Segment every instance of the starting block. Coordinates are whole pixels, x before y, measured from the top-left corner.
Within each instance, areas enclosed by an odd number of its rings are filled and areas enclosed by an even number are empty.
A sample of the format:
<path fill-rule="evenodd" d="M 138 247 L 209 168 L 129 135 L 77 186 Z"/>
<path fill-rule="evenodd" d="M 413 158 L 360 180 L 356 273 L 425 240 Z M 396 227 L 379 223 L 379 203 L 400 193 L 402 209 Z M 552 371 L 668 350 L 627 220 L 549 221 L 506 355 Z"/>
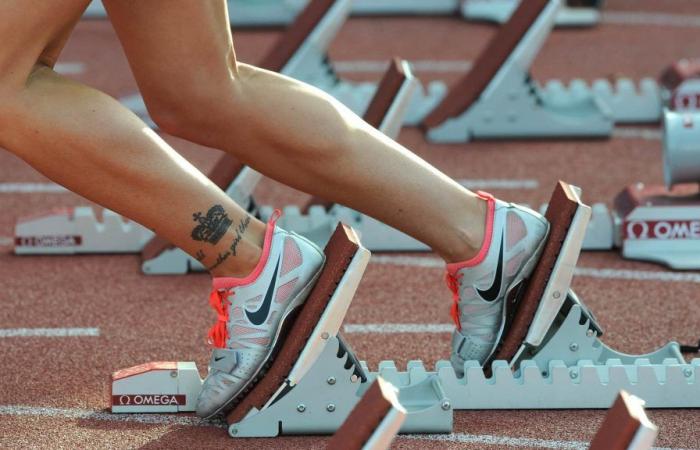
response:
<path fill-rule="evenodd" d="M 465 0 L 462 4 L 461 8 L 463 17 L 471 20 L 488 21 L 498 23 L 506 23 L 517 7 L 520 0 Z M 584 1 L 569 0 L 558 12 L 555 19 L 555 25 L 562 27 L 587 27 L 597 25 L 600 21 L 600 10 L 602 6 L 602 0 Z"/>
<path fill-rule="evenodd" d="M 583 246 L 583 250 L 608 250 L 619 247 L 624 258 L 656 262 L 678 270 L 700 270 L 700 145 L 700 116 L 697 112 L 664 110 L 663 162 L 666 186 L 657 186 L 638 183 L 628 186 L 615 197 L 613 209 L 609 210 L 605 204 L 595 204 Z"/>
<path fill-rule="evenodd" d="M 660 78 L 662 97 L 664 103 L 670 110 L 679 111 L 695 111 L 700 110 L 700 59 L 682 59 L 669 67 L 663 72 Z"/>
<path fill-rule="evenodd" d="M 340 79 L 327 56 L 328 48 L 347 19 L 351 10 L 352 0 L 311 0 L 301 12 L 260 64 L 262 68 L 281 73 L 314 86 L 330 94 L 361 117 L 366 112 L 369 104 L 378 88 L 378 84 L 373 82 L 352 82 Z M 432 109 L 436 106 L 447 90 L 443 83 L 432 82 L 425 91 L 421 88 L 414 91 L 405 116 L 406 123 L 415 125 Z M 122 98 L 121 102 L 146 121 L 152 124 L 140 93 Z"/>
<path fill-rule="evenodd" d="M 644 409 L 644 401 L 622 390 L 609 410 L 602 424 L 591 443 L 589 450 L 651 450 L 658 434 L 658 427 L 649 420 Z"/>
<path fill-rule="evenodd" d="M 277 222 L 282 228 L 296 232 L 308 238 L 321 247 L 325 245 L 338 223 L 344 223 L 353 227 L 362 239 L 364 246 L 372 251 L 425 251 L 430 250 L 426 245 L 399 231 L 377 220 L 342 205 L 328 202 L 318 197 L 312 197 L 304 208 L 300 209 L 295 206 L 286 207 Z M 393 139 L 397 137 L 412 94 L 418 88 L 418 84 L 413 76 L 409 65 L 405 61 L 395 60 L 392 64 L 380 83 L 376 93 L 364 117 L 367 122 Z M 261 206 L 260 215 L 263 220 L 268 220 L 275 210 L 270 206 Z"/>
<path fill-rule="evenodd" d="M 542 87 L 529 76 L 529 68 L 551 30 L 561 4 L 560 0 L 534 0 L 521 2 L 507 23 L 503 26 L 478 58 L 470 71 L 421 122 L 429 139 L 436 142 L 462 142 L 475 138 L 487 139 L 521 137 L 532 138 L 540 137 L 609 136 L 615 122 L 657 122 L 661 115 L 661 102 L 659 86 L 653 79 L 643 79 L 638 86 L 629 79 L 618 79 L 614 86 L 606 79 L 595 80 L 590 86 L 582 80 L 574 80 L 567 86 L 557 80 L 551 80 Z"/>
<path fill-rule="evenodd" d="M 363 247 L 352 229 L 339 225 L 325 249 L 326 264 L 316 284 L 298 313 L 274 360 L 270 363 L 262 377 L 228 414 L 229 434 L 233 437 L 270 437 L 282 434 L 328 434 L 337 431 L 360 399 L 370 388 L 377 375 L 366 370 L 338 332 L 370 257 L 370 252 Z M 452 407 L 436 376 L 430 376 L 410 386 L 402 386 L 396 395 L 403 408 L 402 432 L 421 432 L 442 433 L 451 432 L 453 420 Z M 157 377 L 167 387 L 162 390 L 173 397 L 182 391 L 171 363 L 166 369 L 157 371 L 141 369 L 147 365 L 118 372 L 112 378 L 112 410 L 118 412 L 162 411 L 163 406 L 153 404 L 153 399 L 147 406 L 143 399 L 154 393 L 148 389 L 153 384 L 150 378 Z M 386 427 L 390 430 L 398 424 L 397 417 L 387 417 Z M 197 392 L 197 382 L 185 386 L 190 396 Z M 145 409 L 136 409 L 126 402 L 135 402 L 137 397 Z M 132 408 L 115 410 L 115 406 Z M 130 384 L 121 381 L 131 378 Z M 135 373 L 130 378 L 124 374 Z M 176 381 L 167 380 L 168 375 Z"/>
<path fill-rule="evenodd" d="M 380 377 L 397 387 L 399 403 L 407 410 L 402 432 L 448 432 L 452 427 L 452 409 L 608 409 L 621 389 L 645 399 L 649 408 L 700 408 L 700 358 L 686 363 L 675 341 L 646 355 L 629 355 L 617 351 L 601 342 L 602 330 L 592 313 L 570 288 L 591 210 L 580 201 L 580 189 L 560 181 L 550 201 L 547 215 L 551 228 L 542 256 L 521 295 L 515 299 L 508 318 L 510 325 L 486 371 L 475 361 L 464 362 L 464 375 L 458 376 L 449 361 L 438 361 L 433 372 L 427 371 L 421 361 L 410 361 L 405 371 L 399 371 L 392 361 L 381 362 L 377 372 L 371 372 L 365 363 L 359 362 L 338 332 L 370 256 L 351 229 L 340 224 L 325 249 L 327 263 L 316 285 L 299 312 L 275 359 L 253 388 L 243 396 L 228 414 L 229 434 L 233 437 L 276 436 L 280 434 L 315 434 L 336 432 L 375 378 Z"/>

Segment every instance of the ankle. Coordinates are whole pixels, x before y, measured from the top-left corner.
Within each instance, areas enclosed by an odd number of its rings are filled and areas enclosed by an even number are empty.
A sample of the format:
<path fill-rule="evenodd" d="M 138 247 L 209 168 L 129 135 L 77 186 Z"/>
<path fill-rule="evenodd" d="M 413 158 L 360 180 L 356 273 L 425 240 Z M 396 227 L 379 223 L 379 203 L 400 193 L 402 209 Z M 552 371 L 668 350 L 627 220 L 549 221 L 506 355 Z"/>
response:
<path fill-rule="evenodd" d="M 482 250 L 486 240 L 486 228 L 488 209 L 488 202 L 480 199 L 475 202 L 466 216 L 465 220 L 461 221 L 461 226 L 457 227 L 450 233 L 453 237 L 451 245 L 438 253 L 448 264 L 467 261 L 476 257 Z"/>
<path fill-rule="evenodd" d="M 253 273 L 261 261 L 267 228 L 265 224 L 253 218 L 243 233 L 232 230 L 230 238 L 226 238 L 227 246 L 223 251 L 219 253 L 219 258 L 224 257 L 225 259 L 221 261 L 216 260 L 209 270 L 212 277 L 217 278 L 223 277 L 242 278 L 246 277 Z"/>

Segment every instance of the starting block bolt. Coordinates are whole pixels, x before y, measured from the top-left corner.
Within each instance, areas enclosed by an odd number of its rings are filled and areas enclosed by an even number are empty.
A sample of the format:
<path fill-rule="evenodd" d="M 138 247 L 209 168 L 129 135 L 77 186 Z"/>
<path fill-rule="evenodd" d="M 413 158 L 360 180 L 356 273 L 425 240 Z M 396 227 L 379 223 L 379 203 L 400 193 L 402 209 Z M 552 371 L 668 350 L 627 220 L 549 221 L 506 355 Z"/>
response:
<path fill-rule="evenodd" d="M 592 329 L 588 329 L 586 333 L 587 337 L 593 337 L 594 335 L 594 331 Z"/>
<path fill-rule="evenodd" d="M 321 336 L 321 337 L 323 340 L 327 340 L 329 337 L 329 333 L 327 332 L 323 332 Z"/>
<path fill-rule="evenodd" d="M 559 291 L 555 291 L 553 294 L 553 298 L 558 299 L 561 297 L 561 293 Z"/>
<path fill-rule="evenodd" d="M 236 428 L 231 428 L 229 431 L 230 434 L 232 435 L 236 435 L 238 433 L 238 429 Z"/>
<path fill-rule="evenodd" d="M 569 373 L 571 379 L 575 379 L 578 378 L 578 372 L 576 370 L 572 369 Z"/>
<path fill-rule="evenodd" d="M 336 406 L 332 403 L 331 403 L 327 405 L 326 410 L 329 412 L 334 412 L 336 408 Z"/>
<path fill-rule="evenodd" d="M 443 410 L 447 411 L 451 409 L 451 403 L 447 400 L 446 400 L 442 402 L 441 407 Z"/>
<path fill-rule="evenodd" d="M 575 352 L 579 349 L 578 343 L 572 342 L 569 346 L 570 351 Z"/>
<path fill-rule="evenodd" d="M 176 370 L 174 370 L 170 372 L 171 379 L 172 378 L 177 378 L 178 374 Z"/>
<path fill-rule="evenodd" d="M 683 372 L 685 377 L 689 378 L 690 377 L 692 376 L 693 372 L 690 368 L 685 368 Z"/>
<path fill-rule="evenodd" d="M 327 383 L 330 385 L 334 385 L 336 382 L 336 378 L 332 376 L 327 379 Z"/>
<path fill-rule="evenodd" d="M 360 378 L 356 375 L 354 373 L 351 377 L 351 383 L 354 383 L 358 381 L 359 379 Z"/>
<path fill-rule="evenodd" d="M 297 409 L 297 411 L 301 413 L 305 412 L 306 408 L 307 407 L 303 404 L 299 404 L 296 409 Z"/>

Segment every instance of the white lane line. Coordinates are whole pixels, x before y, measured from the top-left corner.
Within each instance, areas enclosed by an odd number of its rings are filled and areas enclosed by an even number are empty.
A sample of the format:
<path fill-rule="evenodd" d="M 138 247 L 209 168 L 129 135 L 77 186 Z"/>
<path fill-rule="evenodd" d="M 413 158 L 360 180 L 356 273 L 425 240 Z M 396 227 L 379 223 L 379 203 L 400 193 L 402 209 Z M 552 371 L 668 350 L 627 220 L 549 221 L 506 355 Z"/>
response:
<path fill-rule="evenodd" d="M 98 337 L 100 334 L 99 328 L 16 328 L 14 329 L 0 329 L 0 338 L 21 337 Z"/>
<path fill-rule="evenodd" d="M 700 283 L 700 273 L 672 272 L 647 271 L 635 270 L 605 269 L 598 269 L 592 268 L 580 267 L 575 269 L 575 275 L 579 276 L 603 279 L 634 280 L 643 281 L 683 282 L 692 283 Z"/>
<path fill-rule="evenodd" d="M 602 268 L 576 267 L 574 274 L 577 276 L 601 279 L 626 280 L 649 281 L 675 282 L 696 283 L 700 284 L 700 273 L 651 271 Z M 384 255 L 373 255 L 370 261 L 371 263 L 389 265 L 419 267 L 426 268 L 441 269 L 445 269 L 445 264 L 442 259 L 431 257 L 403 256 Z"/>
<path fill-rule="evenodd" d="M 469 71 L 472 66 L 472 62 L 467 60 L 414 60 L 410 62 L 415 72 L 442 73 L 463 73 Z M 338 73 L 383 73 L 387 70 L 389 63 L 387 60 L 344 60 L 342 61 L 334 61 L 333 66 Z"/>
<path fill-rule="evenodd" d="M 700 27 L 700 16 L 696 15 L 643 12 L 609 11 L 603 11 L 601 20 L 603 23 L 623 25 L 653 25 L 673 27 Z"/>
<path fill-rule="evenodd" d="M 469 189 L 537 189 L 539 186 L 539 181 L 532 179 L 458 179 L 457 182 Z"/>
<path fill-rule="evenodd" d="M 504 446 L 538 448 L 565 449 L 583 450 L 588 449 L 590 443 L 581 441 L 552 440 L 533 438 L 518 438 L 502 436 L 488 435 L 479 435 L 463 433 L 453 433 L 449 434 L 421 434 L 399 435 L 397 439 L 406 438 L 404 439 L 446 442 L 468 444 L 478 444 L 503 447 Z M 653 450 L 683 450 L 677 448 L 659 447 L 652 447 Z"/>
<path fill-rule="evenodd" d="M 0 183 L 0 193 L 4 194 L 27 193 L 64 193 L 69 192 L 66 188 L 54 183 Z"/>
<path fill-rule="evenodd" d="M 98 410 L 70 408 L 43 407 L 19 405 L 0 405 L 0 415 L 19 416 L 35 416 L 74 420 L 74 419 L 103 421 L 110 422 L 128 422 L 159 425 L 170 425 L 227 428 L 225 425 L 203 420 L 196 417 L 186 416 L 155 414 L 113 414 Z M 589 444 L 579 441 L 550 440 L 489 435 L 476 435 L 464 433 L 452 433 L 447 435 L 439 434 L 416 434 L 400 435 L 397 439 L 404 439 L 443 442 L 468 443 L 503 446 L 548 448 L 561 449 L 587 449 Z M 677 449 L 654 447 L 654 450 L 681 450 Z"/>
<path fill-rule="evenodd" d="M 215 426 L 214 424 L 194 417 L 180 417 L 173 415 L 145 414 L 113 414 L 97 410 L 92 410 L 72 408 L 37 407 L 33 406 L 15 405 L 0 405 L 0 415 L 21 416 L 31 416 L 54 417 L 64 419 L 87 419 L 103 421 L 120 422 L 134 422 L 148 424 L 183 425 L 188 426 Z"/>
<path fill-rule="evenodd" d="M 616 138 L 629 139 L 640 139 L 645 140 L 658 141 L 663 139 L 663 131 L 659 129 L 638 128 L 630 127 L 616 127 L 613 131 L 612 136 Z"/>
<path fill-rule="evenodd" d="M 450 333 L 454 328 L 454 324 L 415 324 L 407 323 L 403 324 L 389 323 L 383 324 L 345 324 L 343 329 L 345 333 L 370 334 L 368 333 L 381 334 L 412 333 Z"/>
<path fill-rule="evenodd" d="M 54 69 L 57 73 L 65 75 L 74 75 L 81 74 L 85 72 L 85 64 L 81 62 L 64 62 L 62 63 L 60 62 L 55 65 Z"/>

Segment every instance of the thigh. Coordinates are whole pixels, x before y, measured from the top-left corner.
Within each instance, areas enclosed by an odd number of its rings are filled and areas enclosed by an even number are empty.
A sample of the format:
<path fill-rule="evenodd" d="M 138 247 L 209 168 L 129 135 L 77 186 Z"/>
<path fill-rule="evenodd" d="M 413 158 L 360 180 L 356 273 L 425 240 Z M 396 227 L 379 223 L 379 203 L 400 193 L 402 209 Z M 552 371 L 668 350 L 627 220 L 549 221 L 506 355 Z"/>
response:
<path fill-rule="evenodd" d="M 0 42 L 0 74 L 5 82 L 24 84 L 36 62 L 52 66 L 55 62 L 72 29 L 89 3 L 89 0 L 1 0 L 0 5 Z"/>
<path fill-rule="evenodd" d="M 230 82 L 231 75 L 237 70 L 228 17 L 226 0 L 102 0 L 118 35 L 143 95 L 148 102 L 150 96 L 162 92 L 173 91 L 183 93 L 212 86 L 220 82 Z"/>

